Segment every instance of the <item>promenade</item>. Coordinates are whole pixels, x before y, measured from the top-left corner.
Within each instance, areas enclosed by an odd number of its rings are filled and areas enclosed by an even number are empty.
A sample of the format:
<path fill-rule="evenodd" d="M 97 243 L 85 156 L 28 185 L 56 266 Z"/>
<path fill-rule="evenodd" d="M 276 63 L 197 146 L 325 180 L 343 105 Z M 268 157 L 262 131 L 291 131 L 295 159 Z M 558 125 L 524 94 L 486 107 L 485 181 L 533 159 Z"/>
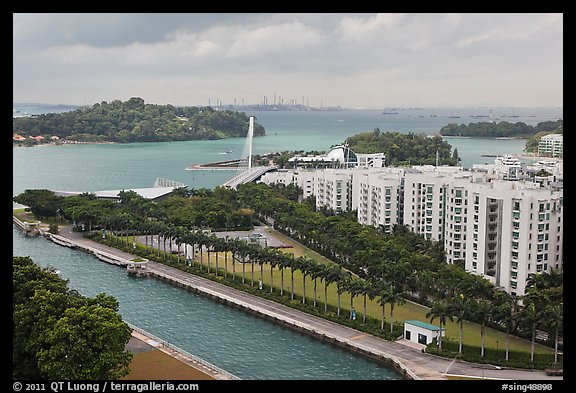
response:
<path fill-rule="evenodd" d="M 548 376 L 543 370 L 521 370 L 469 363 L 459 360 L 448 359 L 423 353 L 418 347 L 404 344 L 402 339 L 394 343 L 368 334 L 294 309 L 269 300 L 258 297 L 213 281 L 187 273 L 153 261 L 148 261 L 148 270 L 150 275 L 205 295 L 232 306 L 237 307 L 326 341 L 372 358 L 394 367 L 408 379 L 423 380 L 439 380 L 446 379 L 448 375 L 466 376 L 477 378 L 512 380 L 562 380 L 562 377 Z M 67 238 L 83 248 L 97 249 L 124 259 L 130 259 L 136 256 L 108 246 L 82 238 L 80 233 L 72 232 L 68 226 L 61 230 L 60 235 Z"/>

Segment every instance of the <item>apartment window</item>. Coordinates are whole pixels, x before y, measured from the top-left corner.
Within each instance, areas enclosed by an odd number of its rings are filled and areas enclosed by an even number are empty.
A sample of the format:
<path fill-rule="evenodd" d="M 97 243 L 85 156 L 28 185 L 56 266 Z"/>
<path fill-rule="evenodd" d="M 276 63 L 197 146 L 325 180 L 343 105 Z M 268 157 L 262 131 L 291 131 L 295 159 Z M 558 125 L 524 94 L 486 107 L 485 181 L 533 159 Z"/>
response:
<path fill-rule="evenodd" d="M 514 271 L 512 272 L 511 273 L 511 278 L 516 279 L 517 279 L 517 273 L 518 272 Z"/>
<path fill-rule="evenodd" d="M 517 261 L 513 261 L 511 262 L 511 266 L 513 269 L 517 269 L 518 267 L 518 263 Z"/>

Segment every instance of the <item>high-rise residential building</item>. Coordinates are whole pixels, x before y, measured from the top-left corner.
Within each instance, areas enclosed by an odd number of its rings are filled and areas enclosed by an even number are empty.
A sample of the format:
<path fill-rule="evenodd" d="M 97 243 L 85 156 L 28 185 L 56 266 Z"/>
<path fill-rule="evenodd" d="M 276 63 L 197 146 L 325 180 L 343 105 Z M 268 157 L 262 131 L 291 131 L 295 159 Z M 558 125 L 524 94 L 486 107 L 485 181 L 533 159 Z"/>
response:
<path fill-rule="evenodd" d="M 554 182 L 544 183 L 533 177 L 528 180 L 512 180 L 507 176 L 494 176 L 494 172 L 483 168 L 472 170 L 455 167 L 416 166 L 411 168 L 363 168 L 308 170 L 288 170 L 264 175 L 262 181 L 266 183 L 294 183 L 304 190 L 304 196 L 315 195 L 317 207 L 326 206 L 337 212 L 356 209 L 359 223 L 380 228 L 389 234 L 395 224 L 404 224 L 426 238 L 443 242 L 447 263 L 461 263 L 467 271 L 484 276 L 497 287 L 516 295 L 523 295 L 529 273 L 549 272 L 562 267 L 563 221 L 563 193 L 561 183 Z"/>
<path fill-rule="evenodd" d="M 553 133 L 542 136 L 539 142 L 538 147 L 538 154 L 542 156 L 559 157 L 563 157 L 563 134 L 557 134 Z"/>

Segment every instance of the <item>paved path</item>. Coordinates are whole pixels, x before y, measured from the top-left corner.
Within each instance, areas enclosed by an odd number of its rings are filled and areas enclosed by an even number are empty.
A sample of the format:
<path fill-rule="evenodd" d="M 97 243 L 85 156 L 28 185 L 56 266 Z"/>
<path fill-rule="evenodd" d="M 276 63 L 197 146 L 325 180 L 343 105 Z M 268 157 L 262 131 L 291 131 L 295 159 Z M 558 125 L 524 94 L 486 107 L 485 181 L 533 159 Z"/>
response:
<path fill-rule="evenodd" d="M 446 379 L 445 374 L 470 376 L 480 378 L 522 380 L 562 380 L 562 377 L 547 376 L 544 371 L 538 370 L 498 369 L 494 366 L 474 364 L 458 360 L 453 360 L 422 353 L 421 350 L 410 345 L 404 345 L 400 342 L 391 342 L 339 324 L 294 309 L 269 300 L 258 297 L 213 281 L 199 277 L 153 261 L 148 261 L 148 268 L 152 275 L 192 289 L 225 302 L 250 311 L 326 340 L 372 356 L 392 360 L 413 379 Z M 62 229 L 60 234 L 82 244 L 128 259 L 135 256 L 83 238 L 81 234 Z"/>

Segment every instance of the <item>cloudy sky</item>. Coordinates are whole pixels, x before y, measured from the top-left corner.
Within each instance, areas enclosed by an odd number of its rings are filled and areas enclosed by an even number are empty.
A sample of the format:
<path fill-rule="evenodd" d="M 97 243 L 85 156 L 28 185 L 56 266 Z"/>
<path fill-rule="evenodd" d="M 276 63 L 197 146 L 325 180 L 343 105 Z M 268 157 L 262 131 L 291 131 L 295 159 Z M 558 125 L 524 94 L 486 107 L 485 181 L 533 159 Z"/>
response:
<path fill-rule="evenodd" d="M 306 103 L 312 106 L 335 106 L 376 108 L 397 106 L 563 106 L 563 15 L 531 13 L 481 14 L 236 14 L 29 14 L 13 14 L 13 101 L 80 105 L 139 96 L 148 103 L 182 105 L 208 105 L 240 103 L 253 104 L 262 103 L 265 95 L 269 104 L 275 101 Z"/>

